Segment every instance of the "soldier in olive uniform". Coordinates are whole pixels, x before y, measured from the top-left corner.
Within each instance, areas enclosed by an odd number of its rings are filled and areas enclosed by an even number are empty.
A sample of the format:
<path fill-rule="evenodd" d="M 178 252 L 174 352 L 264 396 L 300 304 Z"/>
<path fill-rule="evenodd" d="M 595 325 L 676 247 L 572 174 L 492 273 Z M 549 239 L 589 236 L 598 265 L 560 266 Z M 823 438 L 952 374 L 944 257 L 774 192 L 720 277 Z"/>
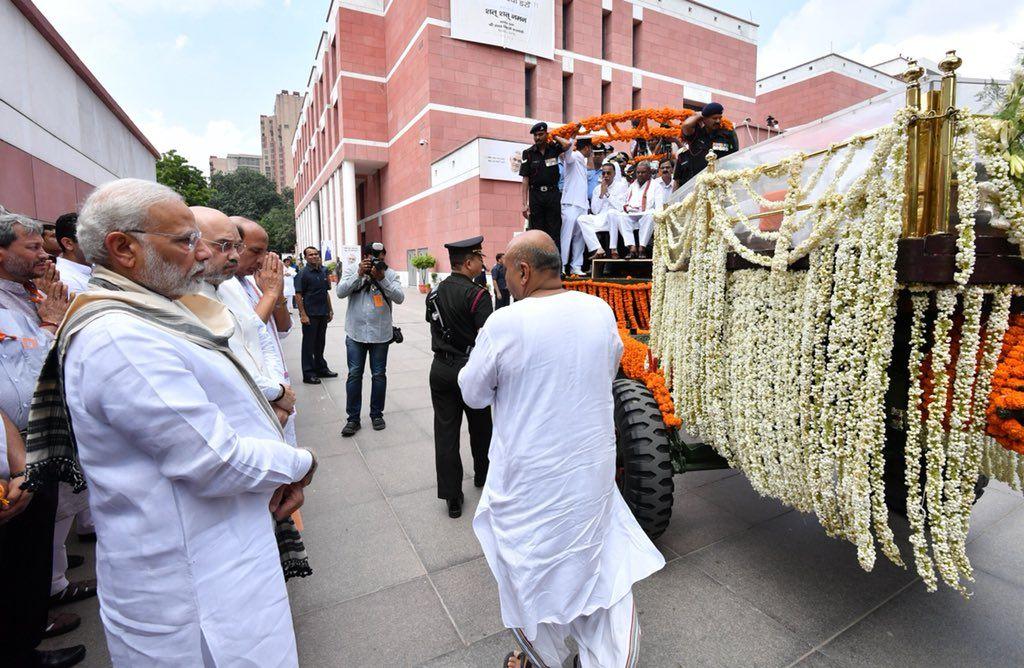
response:
<path fill-rule="evenodd" d="M 681 130 L 682 140 L 688 147 L 679 153 L 673 179 L 674 189 L 679 187 L 707 168 L 706 154 L 713 150 L 717 157 L 721 158 L 735 152 L 739 149 L 737 136 L 734 130 L 728 130 L 722 125 L 723 107 L 720 103 L 712 102 L 704 106 L 700 113 L 691 115 L 683 122 Z"/>
<path fill-rule="evenodd" d="M 429 379 L 434 415 L 434 432 L 438 497 L 447 501 L 449 517 L 461 517 L 463 499 L 462 486 L 463 473 L 459 439 L 463 413 L 467 416 L 474 467 L 474 483 L 477 488 L 484 486 L 488 468 L 488 451 L 491 438 L 492 424 L 490 409 L 471 409 L 463 401 L 458 382 L 458 373 L 467 362 L 478 332 L 493 310 L 488 291 L 474 282 L 483 269 L 482 236 L 447 244 L 453 273 L 438 285 L 427 297 L 426 319 L 430 324 L 434 356 Z"/>
<path fill-rule="evenodd" d="M 550 235 L 558 247 L 560 243 L 561 231 L 561 192 L 559 188 L 559 157 L 565 150 L 558 142 L 549 140 L 547 123 L 540 122 L 534 125 L 531 130 L 535 143 L 523 152 L 519 174 L 523 177 L 522 188 L 523 215 L 529 220 L 528 229 L 540 229 Z"/>

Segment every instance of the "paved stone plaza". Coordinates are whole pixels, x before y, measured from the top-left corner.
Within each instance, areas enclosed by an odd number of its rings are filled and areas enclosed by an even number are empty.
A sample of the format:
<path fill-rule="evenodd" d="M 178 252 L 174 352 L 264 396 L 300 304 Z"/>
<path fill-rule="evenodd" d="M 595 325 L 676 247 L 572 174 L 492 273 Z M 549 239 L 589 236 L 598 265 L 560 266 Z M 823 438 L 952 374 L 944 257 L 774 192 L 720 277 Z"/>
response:
<path fill-rule="evenodd" d="M 994 483 L 975 508 L 969 553 L 977 575 L 970 601 L 946 588 L 929 595 L 915 576 L 880 559 L 872 574 L 859 569 L 852 544 L 826 538 L 815 519 L 757 495 L 742 475 L 723 471 L 677 476 L 673 521 L 658 543 L 669 565 L 636 588 L 642 628 L 641 666 L 1024 666 L 1024 499 Z M 338 436 L 345 419 L 343 305 L 337 304 L 328 339 L 327 361 L 342 375 L 319 386 L 296 385 L 300 401 L 299 440 L 318 451 L 322 463 L 303 510 L 306 543 L 315 576 L 291 583 L 292 606 L 302 666 L 409 666 L 498 668 L 512 641 L 501 625 L 496 588 L 470 526 L 479 493 L 467 479 L 464 517 L 450 521 L 435 494 L 431 407 L 427 383 L 430 349 L 422 295 L 409 291 L 406 303 L 395 308 L 406 342 L 390 350 L 385 432 L 369 430 L 367 371 L 362 431 L 350 440 Z M 84 617 L 80 630 L 46 643 L 47 647 L 86 642 L 90 650 L 85 666 L 109 666 L 95 599 L 68 607 Z M 299 377 L 299 332 L 286 339 L 289 367 Z M 71 552 L 87 554 L 88 564 L 72 573 L 75 579 L 90 575 L 93 554 L 86 546 L 71 545 Z M 463 454 L 468 479 L 472 473 L 464 427 Z M 894 520 L 897 532 L 905 536 L 905 523 Z"/>

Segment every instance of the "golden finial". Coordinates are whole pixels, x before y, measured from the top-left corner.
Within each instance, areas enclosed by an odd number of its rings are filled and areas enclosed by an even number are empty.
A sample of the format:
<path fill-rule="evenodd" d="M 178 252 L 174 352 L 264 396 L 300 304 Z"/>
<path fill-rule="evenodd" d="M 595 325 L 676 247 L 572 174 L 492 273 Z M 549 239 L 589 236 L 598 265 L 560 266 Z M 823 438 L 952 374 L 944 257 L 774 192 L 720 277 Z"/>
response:
<path fill-rule="evenodd" d="M 943 60 L 938 63 L 938 69 L 944 73 L 944 76 L 952 76 L 955 71 L 962 65 L 962 59 L 956 55 L 955 50 L 948 50 Z"/>
<path fill-rule="evenodd" d="M 902 75 L 903 81 L 909 86 L 913 86 L 917 85 L 919 80 L 924 76 L 924 68 L 919 65 L 916 59 L 910 59 L 907 64 L 907 68 Z"/>

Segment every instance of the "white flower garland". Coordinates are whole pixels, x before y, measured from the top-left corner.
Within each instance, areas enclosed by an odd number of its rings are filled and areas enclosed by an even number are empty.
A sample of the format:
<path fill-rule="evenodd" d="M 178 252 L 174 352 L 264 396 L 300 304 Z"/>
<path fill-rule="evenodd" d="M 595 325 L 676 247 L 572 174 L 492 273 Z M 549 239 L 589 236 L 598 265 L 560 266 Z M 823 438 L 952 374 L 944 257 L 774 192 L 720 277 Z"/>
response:
<path fill-rule="evenodd" d="M 873 568 L 876 546 L 894 563 L 903 564 L 888 521 L 884 484 L 885 405 L 898 293 L 895 262 L 902 225 L 907 128 L 914 114 L 905 109 L 875 135 L 873 144 L 863 137 L 852 142 L 830 176 L 830 182 L 803 217 L 796 210 L 816 188 L 838 150 L 831 147 L 805 182 L 800 183 L 807 161 L 803 153 L 764 168 L 704 173 L 687 199 L 656 215 L 650 346 L 660 362 L 685 428 L 709 442 L 734 466 L 744 471 L 757 491 L 816 515 L 827 533 L 854 542 L 862 568 Z M 907 509 L 916 568 L 930 591 L 937 587 L 937 576 L 963 593 L 972 573 L 965 546 L 975 482 L 981 470 L 1024 485 L 1024 457 L 1010 458 L 983 433 L 987 399 L 1009 317 L 1010 289 L 970 286 L 975 264 L 974 216 L 979 204 L 974 163 L 979 154 L 1002 197 L 1000 206 L 1015 241 L 1024 242 L 1024 208 L 1007 186 L 1009 172 L 985 124 L 960 111 L 952 162 L 959 186 L 955 287 L 941 290 L 913 285 L 907 416 Z M 783 220 L 777 231 L 763 232 L 740 212 L 735 189 L 744 189 L 759 206 L 780 208 Z M 783 202 L 764 199 L 753 184 L 762 178 L 788 181 Z M 841 193 L 837 187 L 856 154 L 871 150 L 867 168 Z M 737 238 L 737 223 L 752 236 L 774 243 L 773 253 L 754 252 Z M 931 354 L 932 391 L 925 421 L 922 382 L 925 353 Z M 963 313 L 952 381 L 949 374 L 955 313 Z M 726 259 L 731 251 L 760 269 L 726 272 Z M 937 316 L 927 349 L 928 294 L 936 291 Z M 793 235 L 811 222 L 809 237 L 794 248 Z M 809 270 L 795 273 L 789 266 L 807 256 Z M 989 293 L 993 302 L 987 319 L 981 306 Z"/>

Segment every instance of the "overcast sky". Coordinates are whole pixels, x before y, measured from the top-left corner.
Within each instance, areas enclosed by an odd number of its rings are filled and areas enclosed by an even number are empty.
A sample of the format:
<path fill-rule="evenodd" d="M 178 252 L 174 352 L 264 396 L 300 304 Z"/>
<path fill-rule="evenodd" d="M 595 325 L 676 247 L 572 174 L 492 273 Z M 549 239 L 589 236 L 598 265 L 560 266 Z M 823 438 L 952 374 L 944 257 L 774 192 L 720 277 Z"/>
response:
<path fill-rule="evenodd" d="M 259 114 L 271 113 L 275 93 L 285 88 L 303 93 L 329 0 L 34 0 L 39 7 L 108 90 L 161 152 L 174 148 L 206 172 L 210 154 L 260 153 Z M 938 60 L 947 48 L 956 48 L 965 61 L 963 75 L 1006 78 L 1024 35 L 1024 0 L 976 0 L 967 3 L 953 0 L 759 0 L 702 0 L 706 4 L 759 23 L 758 76 L 764 76 L 833 51 L 872 65 L 902 53 Z"/>

